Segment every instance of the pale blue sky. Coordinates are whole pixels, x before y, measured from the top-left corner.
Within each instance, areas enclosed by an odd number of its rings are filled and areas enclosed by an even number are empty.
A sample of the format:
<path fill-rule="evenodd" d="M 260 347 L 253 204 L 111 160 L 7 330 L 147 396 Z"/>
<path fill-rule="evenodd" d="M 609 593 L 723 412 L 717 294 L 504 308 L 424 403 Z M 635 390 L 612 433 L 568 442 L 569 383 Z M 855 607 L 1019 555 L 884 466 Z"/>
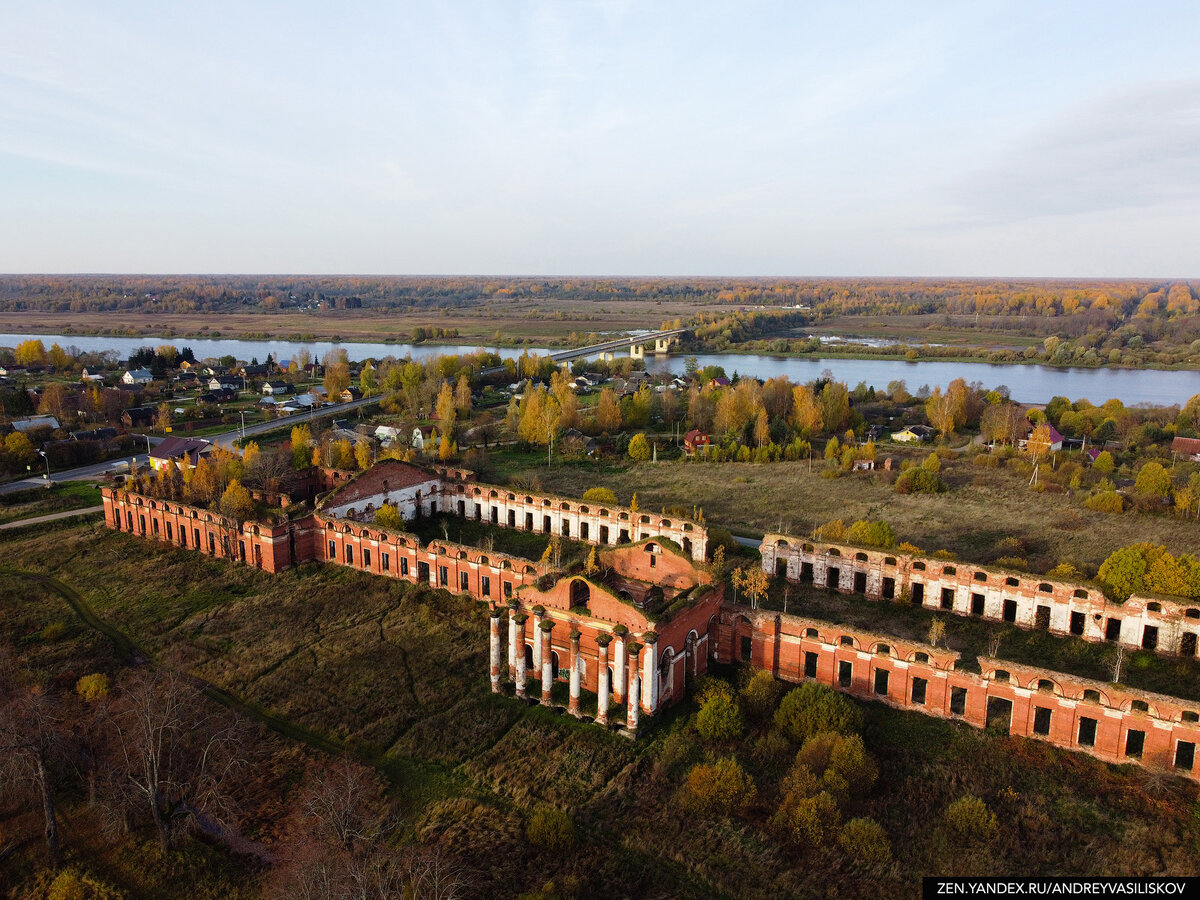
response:
<path fill-rule="evenodd" d="M 1200 3 L 630 2 L 357 3 L 251 2 L 0 2 L 0 272 L 218 272 L 748 275 L 1200 275 Z"/>

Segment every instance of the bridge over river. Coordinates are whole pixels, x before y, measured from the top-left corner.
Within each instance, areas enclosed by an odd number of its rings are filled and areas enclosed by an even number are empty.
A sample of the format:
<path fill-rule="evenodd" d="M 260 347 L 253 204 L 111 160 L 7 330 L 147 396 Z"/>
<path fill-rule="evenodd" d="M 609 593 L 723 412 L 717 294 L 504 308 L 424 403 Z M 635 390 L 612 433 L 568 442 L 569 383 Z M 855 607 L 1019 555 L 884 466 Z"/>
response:
<path fill-rule="evenodd" d="M 654 342 L 657 353 L 666 353 L 670 346 L 681 335 L 691 330 L 687 328 L 678 328 L 628 336 L 584 347 L 560 351 L 549 354 L 550 359 L 559 363 L 609 353 L 626 348 L 641 347 Z M 480 375 L 487 376 L 497 374 L 506 371 L 504 366 L 483 369 Z M 634 356 L 641 355 L 635 351 Z"/>

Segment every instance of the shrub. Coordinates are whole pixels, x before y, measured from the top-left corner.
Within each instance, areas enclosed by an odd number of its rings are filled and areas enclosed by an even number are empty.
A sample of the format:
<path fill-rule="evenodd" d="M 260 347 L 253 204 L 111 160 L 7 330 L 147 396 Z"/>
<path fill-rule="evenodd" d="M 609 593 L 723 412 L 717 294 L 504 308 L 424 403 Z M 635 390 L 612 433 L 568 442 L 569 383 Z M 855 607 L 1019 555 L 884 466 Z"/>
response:
<path fill-rule="evenodd" d="M 1155 499 L 1163 499 L 1169 496 L 1172 486 L 1170 475 L 1160 462 L 1151 461 L 1144 464 L 1138 474 L 1135 484 L 1135 491 L 1140 495 Z"/>
<path fill-rule="evenodd" d="M 896 546 L 896 536 L 888 522 L 878 521 L 859 520 L 854 522 L 846 532 L 846 540 L 859 545 L 890 549 Z"/>
<path fill-rule="evenodd" d="M 56 641 L 64 635 L 66 631 L 66 624 L 60 621 L 47 624 L 39 633 L 40 639 L 45 642 L 52 642 Z"/>
<path fill-rule="evenodd" d="M 46 893 L 47 900 L 121 900 L 125 895 L 118 889 L 74 868 L 68 868 L 57 874 Z"/>
<path fill-rule="evenodd" d="M 1121 513 L 1124 508 L 1124 501 L 1120 494 L 1113 490 L 1096 493 L 1085 500 L 1085 505 L 1090 509 L 1097 511 L 1109 513 Z"/>
<path fill-rule="evenodd" d="M 81 699 L 88 703 L 103 699 L 108 696 L 110 684 L 108 676 L 101 673 L 94 673 L 80 677 L 76 685 L 76 693 Z"/>
<path fill-rule="evenodd" d="M 1102 451 L 1096 458 L 1093 463 L 1093 468 L 1097 471 L 1104 475 L 1111 475 L 1115 468 L 1115 464 L 1112 454 L 1108 451 Z"/>
<path fill-rule="evenodd" d="M 798 797 L 790 794 L 785 797 L 780 807 L 772 817 L 771 822 L 784 836 L 798 844 L 819 847 L 830 841 L 838 832 L 841 818 L 837 803 L 829 793 L 822 791 L 810 796 Z"/>
<path fill-rule="evenodd" d="M 582 499 L 589 502 L 606 503 L 616 505 L 618 502 L 616 495 L 610 488 L 604 487 L 592 487 L 585 491 Z"/>
<path fill-rule="evenodd" d="M 973 795 L 965 795 L 949 805 L 945 812 L 945 820 L 950 830 L 965 841 L 986 840 L 992 837 L 997 829 L 997 820 L 995 814 L 990 811 L 982 799 Z"/>
<path fill-rule="evenodd" d="M 847 855 L 859 862 L 870 865 L 882 866 L 891 862 L 892 855 L 889 841 L 882 827 L 871 818 L 854 818 L 846 822 L 838 838 L 838 842 Z"/>
<path fill-rule="evenodd" d="M 822 732 L 855 733 L 862 725 L 862 714 L 853 701 L 823 685 L 812 683 L 807 683 L 786 693 L 775 714 L 774 721 L 777 728 L 792 741 L 801 744 L 811 736 Z"/>
<path fill-rule="evenodd" d="M 543 805 L 534 810 L 527 828 L 527 837 L 530 842 L 540 848 L 556 852 L 560 852 L 570 849 L 574 844 L 575 839 L 573 822 L 566 812 L 548 805 Z"/>
<path fill-rule="evenodd" d="M 804 768 L 820 779 L 822 788 L 836 798 L 851 796 L 861 798 L 868 793 L 878 777 L 878 768 L 873 758 L 867 753 L 862 740 L 858 735 L 848 735 L 831 732 L 823 732 L 810 737 L 796 755 L 795 769 Z"/>
<path fill-rule="evenodd" d="M 922 463 L 922 468 L 926 471 L 936 475 L 940 473 L 941 469 L 941 460 L 936 452 L 931 452 Z"/>
<path fill-rule="evenodd" d="M 725 757 L 712 764 L 698 764 L 690 770 L 684 784 L 683 795 L 684 805 L 693 812 L 709 815 L 730 815 L 743 810 L 753 802 L 757 793 L 753 780 L 733 757 Z"/>
<path fill-rule="evenodd" d="M 780 692 L 780 686 L 769 670 L 757 670 L 746 685 L 742 692 L 742 697 L 744 706 L 751 717 L 757 720 L 764 720 L 773 714 Z"/>
<path fill-rule="evenodd" d="M 731 740 L 740 736 L 744 729 L 741 713 L 733 699 L 726 693 L 713 693 L 703 704 L 696 718 L 696 728 L 701 737 L 707 741 L 720 741 Z"/>
<path fill-rule="evenodd" d="M 896 480 L 895 487 L 896 492 L 901 494 L 920 493 L 934 494 L 944 491 L 946 486 L 936 474 L 924 468 L 912 468 L 902 473 Z"/>

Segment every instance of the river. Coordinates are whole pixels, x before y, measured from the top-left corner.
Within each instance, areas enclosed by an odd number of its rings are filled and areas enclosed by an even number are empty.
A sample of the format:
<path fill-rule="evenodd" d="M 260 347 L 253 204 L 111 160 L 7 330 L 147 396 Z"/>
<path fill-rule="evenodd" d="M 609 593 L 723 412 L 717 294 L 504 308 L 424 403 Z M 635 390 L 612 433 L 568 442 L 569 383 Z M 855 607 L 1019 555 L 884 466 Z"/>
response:
<path fill-rule="evenodd" d="M 1005 384 L 1014 400 L 1042 404 L 1057 395 L 1076 400 L 1085 398 L 1098 405 L 1113 397 L 1128 405 L 1147 403 L 1161 406 L 1184 403 L 1200 391 L 1200 372 L 1121 369 L 1060 368 L 1037 365 L 871 359 L 795 358 L 745 354 L 696 354 L 699 366 L 720 365 L 731 377 L 735 372 L 765 379 L 783 374 L 796 383 L 812 381 L 828 370 L 852 388 L 861 381 L 883 390 L 891 381 L 904 381 L 909 391 L 915 394 L 922 385 L 943 387 L 957 377 L 992 388 Z M 0 333 L 0 346 L 12 347 L 24 340 L 37 337 L 48 347 L 53 343 L 86 351 L 112 350 L 124 357 L 138 348 L 166 343 L 190 347 L 198 359 L 231 355 L 240 360 L 288 359 L 304 347 L 317 359 L 334 347 L 344 348 L 352 360 L 389 357 L 421 359 L 436 355 L 474 352 L 478 346 L 352 342 L 337 343 L 241 340 Z M 647 368 L 652 372 L 683 373 L 686 356 L 646 357 Z M 505 356 L 516 356 L 522 351 L 509 348 L 489 348 Z M 546 353 L 544 349 L 528 348 L 531 353 Z"/>

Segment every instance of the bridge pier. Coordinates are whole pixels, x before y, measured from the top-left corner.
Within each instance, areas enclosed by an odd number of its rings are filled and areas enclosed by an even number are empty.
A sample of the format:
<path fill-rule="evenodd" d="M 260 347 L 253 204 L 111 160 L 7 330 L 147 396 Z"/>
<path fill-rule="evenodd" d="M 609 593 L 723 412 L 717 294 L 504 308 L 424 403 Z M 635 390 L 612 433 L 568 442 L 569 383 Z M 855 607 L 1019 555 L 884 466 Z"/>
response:
<path fill-rule="evenodd" d="M 635 343 L 630 346 L 630 359 L 644 359 L 644 345 Z"/>

